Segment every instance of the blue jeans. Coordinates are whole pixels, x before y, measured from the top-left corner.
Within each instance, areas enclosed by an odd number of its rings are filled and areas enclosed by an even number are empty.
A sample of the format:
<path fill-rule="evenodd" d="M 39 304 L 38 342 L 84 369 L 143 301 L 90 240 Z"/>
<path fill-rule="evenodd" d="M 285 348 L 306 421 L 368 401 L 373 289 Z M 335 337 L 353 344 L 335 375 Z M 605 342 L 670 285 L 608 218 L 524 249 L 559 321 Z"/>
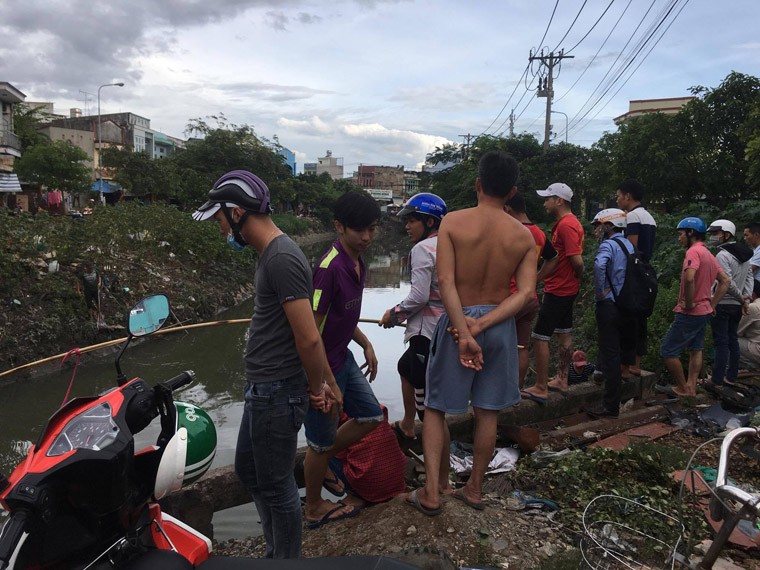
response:
<path fill-rule="evenodd" d="M 343 409 L 347 416 L 359 423 L 380 422 L 385 418 L 379 403 L 372 390 L 368 381 L 357 364 L 351 351 L 348 349 L 343 367 L 335 375 L 336 382 L 343 395 Z M 330 412 L 325 413 L 309 407 L 306 418 L 306 435 L 307 443 L 314 451 L 321 453 L 329 450 L 333 447 L 337 433 L 339 418 L 334 409 Z"/>
<path fill-rule="evenodd" d="M 730 382 L 737 380 L 738 376 L 740 351 L 737 331 L 742 314 L 740 305 L 728 304 L 717 304 L 716 313 L 712 318 L 711 322 L 715 352 L 712 375 L 712 382 L 719 385 L 726 379 Z"/>
<path fill-rule="evenodd" d="M 303 423 L 309 403 L 305 373 L 287 379 L 246 385 L 244 411 L 239 433 L 235 458 L 235 471 L 244 485 L 252 495 L 260 517 L 266 542 L 266 558 L 298 558 L 301 552 L 302 514 L 298 489 L 294 476 L 295 459 L 298 434 Z"/>

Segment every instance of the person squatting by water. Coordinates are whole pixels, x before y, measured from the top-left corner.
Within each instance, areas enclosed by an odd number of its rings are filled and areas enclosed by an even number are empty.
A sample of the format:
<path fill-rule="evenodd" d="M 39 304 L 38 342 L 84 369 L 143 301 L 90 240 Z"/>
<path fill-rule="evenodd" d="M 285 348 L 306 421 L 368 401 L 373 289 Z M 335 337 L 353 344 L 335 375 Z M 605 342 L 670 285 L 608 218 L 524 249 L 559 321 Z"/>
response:
<path fill-rule="evenodd" d="M 245 404 L 236 447 L 235 472 L 253 497 L 265 537 L 267 558 L 295 558 L 301 556 L 302 512 L 294 471 L 298 434 L 308 408 L 322 412 L 341 406 L 341 393 L 330 370 L 320 334 L 311 311 L 312 276 L 306 257 L 294 242 L 272 222 L 269 189 L 259 177 L 247 171 L 235 170 L 221 176 L 208 195 L 208 200 L 192 216 L 197 221 L 213 220 L 217 222 L 221 234 L 233 249 L 240 250 L 247 246 L 253 247 L 260 255 L 255 276 L 256 296 L 244 358 L 246 382 L 244 394 Z"/>
<path fill-rule="evenodd" d="M 707 230 L 704 221 L 696 217 L 686 217 L 677 224 L 678 240 L 686 252 L 683 264 L 678 301 L 674 309 L 675 317 L 662 341 L 660 353 L 670 374 L 676 381 L 676 387 L 665 386 L 657 389 L 676 396 L 695 396 L 698 377 L 702 367 L 702 353 L 706 327 L 718 303 L 722 299 L 729 287 L 730 280 L 713 256 L 706 247 L 704 242 Z M 690 353 L 688 372 L 686 377 L 679 356 L 684 349 L 688 349 Z M 718 287 L 712 293 L 712 285 L 718 279 Z"/>
<path fill-rule="evenodd" d="M 519 169 L 516 161 L 504 152 L 490 151 L 481 157 L 475 184 L 478 206 L 446 214 L 438 233 L 437 267 L 442 298 L 446 312 L 439 320 L 431 343 L 423 425 L 423 445 L 426 479 L 424 488 L 415 490 L 405 498 L 406 502 L 424 514 L 432 516 L 441 513 L 441 465 L 445 452 L 445 413 L 465 413 L 471 403 L 474 410 L 474 458 L 472 472 L 464 487 L 451 495 L 474 509 L 483 510 L 482 481 L 495 446 L 497 412 L 519 402 L 517 344 L 514 317 L 534 293 L 537 268 L 535 241 L 531 234 L 520 222 L 504 214 L 504 204 L 515 192 Z M 508 283 L 513 274 L 516 279 L 517 292 L 510 294 Z M 451 341 L 449 327 L 456 340 Z"/>
<path fill-rule="evenodd" d="M 522 397 L 545 405 L 550 390 L 564 392 L 568 391 L 568 381 L 567 374 L 572 348 L 573 310 L 584 268 L 582 256 L 584 237 L 584 230 L 576 216 L 571 212 L 572 189 L 564 183 L 553 183 L 545 190 L 540 190 L 536 193 L 544 199 L 544 208 L 556 221 L 552 228 L 552 236 L 551 241 L 558 254 L 558 263 L 556 269 L 544 279 L 544 292 L 537 320 L 532 334 L 536 368 L 536 376 L 535 385 L 522 390 Z M 549 383 L 549 341 L 555 332 L 558 336 L 558 358 L 556 378 Z"/>
<path fill-rule="evenodd" d="M 413 246 L 409 254 L 410 280 L 411 289 L 406 298 L 397 305 L 385 312 L 379 322 L 379 326 L 389 328 L 407 322 L 403 341 L 410 344 L 400 359 L 397 366 L 401 381 L 404 414 L 403 419 L 394 423 L 393 428 L 401 443 L 411 443 L 415 438 L 415 412 L 423 421 L 426 375 L 430 344 L 436 324 L 444 311 L 439 288 L 436 264 L 437 234 L 442 219 L 447 213 L 446 203 L 436 194 L 420 193 L 410 198 L 398 214 L 404 221 L 407 233 Z"/>
<path fill-rule="evenodd" d="M 364 192 L 351 191 L 342 195 L 336 202 L 334 208 L 334 224 L 339 238 L 321 258 L 314 272 L 313 318 L 321 332 L 330 369 L 325 373 L 333 376 L 343 396 L 343 408 L 350 419 L 338 427 L 339 416 L 332 411 L 323 411 L 313 408 L 308 411 L 305 423 L 308 448 L 304 464 L 306 491 L 305 518 L 307 527 L 316 528 L 332 521 L 357 515 L 360 510 L 355 506 L 332 502 L 321 498 L 322 485 L 327 473 L 329 459 L 338 452 L 358 441 L 378 426 L 384 415 L 369 383 L 375 380 L 378 365 L 373 346 L 358 326 L 366 277 L 366 268 L 361 256 L 375 238 L 381 213 L 376 201 Z M 364 352 L 365 362 L 360 369 L 348 347 L 352 340 L 361 346 Z M 362 371 L 366 366 L 369 382 Z"/>

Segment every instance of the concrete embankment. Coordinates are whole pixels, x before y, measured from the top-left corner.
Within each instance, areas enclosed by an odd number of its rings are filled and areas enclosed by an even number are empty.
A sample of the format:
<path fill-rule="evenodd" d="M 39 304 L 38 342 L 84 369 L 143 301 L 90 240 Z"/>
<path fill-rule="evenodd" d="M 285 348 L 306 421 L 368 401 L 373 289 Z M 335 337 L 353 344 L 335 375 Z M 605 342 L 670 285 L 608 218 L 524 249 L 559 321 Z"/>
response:
<path fill-rule="evenodd" d="M 245 490 L 236 475 L 232 465 L 210 470 L 200 481 L 163 500 L 162 505 L 169 512 L 209 536 L 213 535 L 212 518 L 214 512 L 251 502 L 250 494 Z M 578 414 L 584 407 L 596 405 L 601 399 L 603 387 L 591 381 L 571 387 L 567 395 L 551 394 L 545 406 L 529 401 L 525 401 L 500 413 L 498 420 L 500 439 L 506 440 L 511 427 L 520 426 L 536 426 Z M 635 400 L 638 404 L 637 409 L 621 415 L 620 419 L 593 423 L 596 436 L 601 438 L 621 430 L 623 426 L 629 427 L 665 418 L 663 406 L 642 406 L 643 403 L 654 397 L 655 374 L 646 372 L 623 384 L 622 401 Z M 446 417 L 452 440 L 472 441 L 474 418 L 472 411 L 464 414 Z M 548 430 L 540 436 L 547 445 L 563 447 L 566 440 L 576 440 L 589 430 L 588 425 L 578 424 L 562 430 Z M 421 425 L 418 421 L 416 428 L 417 434 L 417 444 L 410 449 L 416 453 L 421 453 Z M 297 468 L 295 473 L 298 486 L 303 487 L 303 472 Z M 296 464 L 300 465 L 307 448 L 298 449 Z"/>

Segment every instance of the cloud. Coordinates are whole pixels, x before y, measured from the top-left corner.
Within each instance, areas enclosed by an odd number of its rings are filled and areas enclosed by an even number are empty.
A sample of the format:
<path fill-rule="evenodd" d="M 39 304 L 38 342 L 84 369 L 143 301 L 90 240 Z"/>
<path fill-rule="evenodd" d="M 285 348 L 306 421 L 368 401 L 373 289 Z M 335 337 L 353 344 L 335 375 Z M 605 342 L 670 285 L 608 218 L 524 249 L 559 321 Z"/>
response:
<path fill-rule="evenodd" d="M 282 127 L 307 136 L 319 136 L 328 134 L 334 131 L 333 127 L 332 127 L 323 121 L 317 116 L 313 116 L 305 120 L 293 120 L 285 118 L 280 118 L 277 122 L 278 126 Z"/>
<path fill-rule="evenodd" d="M 224 93 L 226 97 L 249 97 L 255 100 L 264 100 L 276 102 L 292 101 L 308 99 L 317 95 L 332 94 L 332 91 L 322 90 L 300 85 L 284 85 L 261 82 L 235 82 L 231 83 L 218 83 L 213 86 Z"/>
<path fill-rule="evenodd" d="M 418 87 L 402 87 L 394 94 L 388 97 L 389 101 L 402 103 L 411 106 L 424 109 L 432 109 L 449 111 L 456 110 L 469 110 L 483 106 L 485 101 L 496 94 L 496 90 L 493 84 L 471 82 L 463 85 L 429 85 Z"/>

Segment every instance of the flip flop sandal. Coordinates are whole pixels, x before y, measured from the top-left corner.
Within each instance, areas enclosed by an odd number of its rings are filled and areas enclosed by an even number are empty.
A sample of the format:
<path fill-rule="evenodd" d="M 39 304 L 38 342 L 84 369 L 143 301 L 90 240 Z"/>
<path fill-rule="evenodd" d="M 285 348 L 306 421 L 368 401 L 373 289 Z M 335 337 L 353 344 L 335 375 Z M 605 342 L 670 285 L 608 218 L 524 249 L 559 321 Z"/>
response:
<path fill-rule="evenodd" d="M 337 497 L 342 497 L 346 492 L 341 480 L 337 476 L 333 474 L 332 478 L 325 477 L 323 481 L 322 487 L 329 492 Z"/>
<path fill-rule="evenodd" d="M 545 406 L 547 402 L 547 399 L 536 395 L 529 392 L 521 392 L 520 395 L 523 400 L 529 400 L 534 402 L 542 406 Z"/>
<path fill-rule="evenodd" d="M 462 502 L 474 510 L 481 511 L 485 510 L 485 505 L 483 501 L 478 502 L 472 501 L 466 497 L 463 490 L 459 489 L 451 494 L 452 497 Z"/>
<path fill-rule="evenodd" d="M 360 513 L 360 509 L 351 506 L 352 510 L 335 517 L 330 516 L 343 509 L 349 506 L 341 502 L 336 504 L 335 508 L 332 509 L 326 513 L 323 517 L 316 521 L 306 521 L 306 525 L 308 529 L 315 529 L 335 521 L 355 517 Z"/>
<path fill-rule="evenodd" d="M 405 445 L 409 445 L 417 441 L 417 436 L 409 436 L 404 433 L 398 420 L 391 425 L 391 427 L 396 437 L 400 444 Z"/>
<path fill-rule="evenodd" d="M 423 514 L 430 517 L 438 515 L 441 513 L 442 509 L 440 506 L 437 508 L 432 508 L 426 507 L 422 505 L 419 499 L 418 494 L 419 489 L 415 489 L 404 499 L 405 503 L 414 508 Z"/>

